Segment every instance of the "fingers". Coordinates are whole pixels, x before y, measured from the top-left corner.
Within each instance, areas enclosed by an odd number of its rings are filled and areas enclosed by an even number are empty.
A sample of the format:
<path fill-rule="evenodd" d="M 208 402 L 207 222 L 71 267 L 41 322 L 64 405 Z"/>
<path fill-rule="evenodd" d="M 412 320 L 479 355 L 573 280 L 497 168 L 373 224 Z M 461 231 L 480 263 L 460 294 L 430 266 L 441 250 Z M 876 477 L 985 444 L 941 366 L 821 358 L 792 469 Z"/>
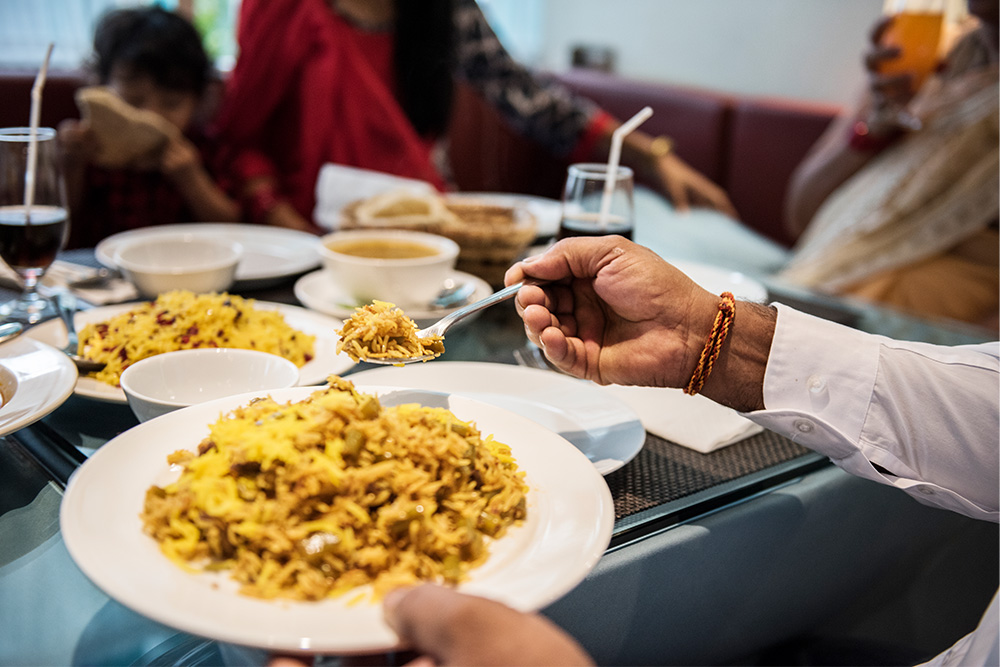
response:
<path fill-rule="evenodd" d="M 878 45 L 880 42 L 886 30 L 891 26 L 894 17 L 891 15 L 883 15 L 873 26 L 869 35 L 870 42 L 874 45 Z"/>
<path fill-rule="evenodd" d="M 415 588 L 396 590 L 386 596 L 384 606 L 386 622 L 394 629 L 401 641 L 416 649 L 423 657 L 412 663 L 421 665 L 490 664 L 551 665 L 591 664 L 588 657 L 570 637 L 541 617 L 516 611 L 498 602 L 457 592 L 452 589 L 425 583 Z"/>
<path fill-rule="evenodd" d="M 307 656 L 301 657 L 285 655 L 275 655 L 270 658 L 266 667 L 310 667 L 313 663 L 313 656 Z"/>
<path fill-rule="evenodd" d="M 399 589 L 387 595 L 384 602 L 385 621 L 397 634 L 402 642 L 430 658 L 437 664 L 455 664 L 461 655 L 471 655 L 478 643 L 479 619 L 498 612 L 501 605 L 484 599 L 461 595 L 448 588 L 427 584 L 409 589 Z"/>
<path fill-rule="evenodd" d="M 884 62 L 900 57 L 901 52 L 900 48 L 895 46 L 875 46 L 864 55 L 864 62 L 865 68 L 871 72 L 878 72 Z"/>
<path fill-rule="evenodd" d="M 611 236 L 580 238 L 569 238 L 559 241 L 541 254 L 524 259 L 510 267 L 505 275 L 505 283 L 509 285 L 528 279 L 533 279 L 547 283 L 544 287 L 549 288 L 552 282 L 567 282 L 575 278 L 592 279 L 603 266 L 621 254 L 623 246 L 632 245 L 631 242 L 619 236 Z"/>

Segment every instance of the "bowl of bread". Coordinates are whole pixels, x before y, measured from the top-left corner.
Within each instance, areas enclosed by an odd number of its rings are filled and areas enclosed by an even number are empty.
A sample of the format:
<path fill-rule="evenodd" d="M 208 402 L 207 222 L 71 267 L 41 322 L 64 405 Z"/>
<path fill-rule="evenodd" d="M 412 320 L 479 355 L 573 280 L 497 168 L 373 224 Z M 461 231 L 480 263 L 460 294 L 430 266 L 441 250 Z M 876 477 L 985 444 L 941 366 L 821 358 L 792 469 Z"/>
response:
<path fill-rule="evenodd" d="M 445 195 L 399 190 L 391 191 L 349 204 L 342 211 L 340 229 L 402 229 L 432 233 L 452 239 L 460 248 L 455 269 L 478 276 L 496 287 L 502 287 L 504 272 L 519 259 L 536 235 L 537 221 L 527 208 L 520 206 L 504 206 L 465 197 L 450 199 Z"/>

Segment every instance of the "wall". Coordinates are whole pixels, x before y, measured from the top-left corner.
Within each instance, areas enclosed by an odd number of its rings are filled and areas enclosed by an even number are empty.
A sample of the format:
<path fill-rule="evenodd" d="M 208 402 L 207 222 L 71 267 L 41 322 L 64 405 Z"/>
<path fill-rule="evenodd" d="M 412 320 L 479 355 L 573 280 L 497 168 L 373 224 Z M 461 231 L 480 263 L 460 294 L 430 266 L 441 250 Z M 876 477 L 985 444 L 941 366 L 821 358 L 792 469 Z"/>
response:
<path fill-rule="evenodd" d="M 864 82 L 860 61 L 871 28 L 882 10 L 882 0 L 480 0 L 505 43 L 518 57 L 546 69 L 561 70 L 569 67 L 571 47 L 582 43 L 613 47 L 617 52 L 617 72 L 634 78 L 702 86 L 737 93 L 784 96 L 838 104 L 850 104 Z"/>

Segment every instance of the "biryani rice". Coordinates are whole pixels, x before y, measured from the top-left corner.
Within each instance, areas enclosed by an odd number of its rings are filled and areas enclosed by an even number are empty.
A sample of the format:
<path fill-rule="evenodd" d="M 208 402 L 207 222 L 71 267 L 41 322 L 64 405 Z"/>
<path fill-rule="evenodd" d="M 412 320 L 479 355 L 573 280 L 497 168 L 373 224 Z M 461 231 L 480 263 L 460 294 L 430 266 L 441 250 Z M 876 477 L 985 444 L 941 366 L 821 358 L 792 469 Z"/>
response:
<path fill-rule="evenodd" d="M 279 355 L 301 367 L 313 358 L 315 337 L 296 330 L 287 324 L 280 312 L 255 308 L 255 301 L 226 293 L 196 294 L 181 289 L 159 295 L 155 300 L 143 303 L 106 321 L 86 325 L 79 334 L 78 354 L 88 359 L 106 363 L 105 367 L 90 376 L 118 387 L 121 373 L 130 365 L 144 358 L 171 351 L 207 347 L 220 347 L 256 350 Z"/>
<path fill-rule="evenodd" d="M 158 541 L 164 554 L 184 568 L 226 570 L 241 584 L 241 592 L 255 597 L 320 600 L 370 583 L 376 599 L 392 588 L 429 580 L 456 584 L 488 557 L 488 543 L 525 517 L 527 488 L 508 447 L 486 436 L 447 410 L 410 404 L 384 408 L 375 396 L 359 393 L 350 382 L 333 376 L 330 386 L 297 403 L 278 404 L 270 398 L 257 400 L 223 416 L 213 426 L 197 452 L 179 451 L 168 459 L 184 468 L 176 483 L 148 489 L 141 518 L 146 532 Z"/>
<path fill-rule="evenodd" d="M 337 332 L 341 335 L 336 351 L 345 353 L 355 362 L 370 359 L 402 359 L 427 356 L 438 357 L 445 351 L 442 336 L 418 337 L 417 324 L 392 303 L 376 300 L 370 304 L 356 309 L 354 314 L 346 320 L 342 329 Z"/>

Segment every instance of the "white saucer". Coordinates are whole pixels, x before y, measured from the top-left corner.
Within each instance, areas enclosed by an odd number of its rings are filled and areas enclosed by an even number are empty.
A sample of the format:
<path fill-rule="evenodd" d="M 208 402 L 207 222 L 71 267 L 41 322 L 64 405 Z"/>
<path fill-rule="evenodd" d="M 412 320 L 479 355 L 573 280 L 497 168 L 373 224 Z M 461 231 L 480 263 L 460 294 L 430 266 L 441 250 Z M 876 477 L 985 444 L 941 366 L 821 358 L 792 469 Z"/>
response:
<path fill-rule="evenodd" d="M 294 286 L 294 295 L 306 307 L 324 314 L 346 320 L 354 314 L 357 306 L 352 304 L 352 298 L 343 293 L 330 274 L 322 269 L 298 278 Z M 450 308 L 418 307 L 407 307 L 403 308 L 406 315 L 414 320 L 419 327 L 424 327 L 434 323 L 446 315 L 463 306 L 489 296 L 493 291 L 490 285 L 484 280 L 474 275 L 454 270 L 451 277 L 457 282 L 472 282 L 476 289 L 466 302 Z"/>

